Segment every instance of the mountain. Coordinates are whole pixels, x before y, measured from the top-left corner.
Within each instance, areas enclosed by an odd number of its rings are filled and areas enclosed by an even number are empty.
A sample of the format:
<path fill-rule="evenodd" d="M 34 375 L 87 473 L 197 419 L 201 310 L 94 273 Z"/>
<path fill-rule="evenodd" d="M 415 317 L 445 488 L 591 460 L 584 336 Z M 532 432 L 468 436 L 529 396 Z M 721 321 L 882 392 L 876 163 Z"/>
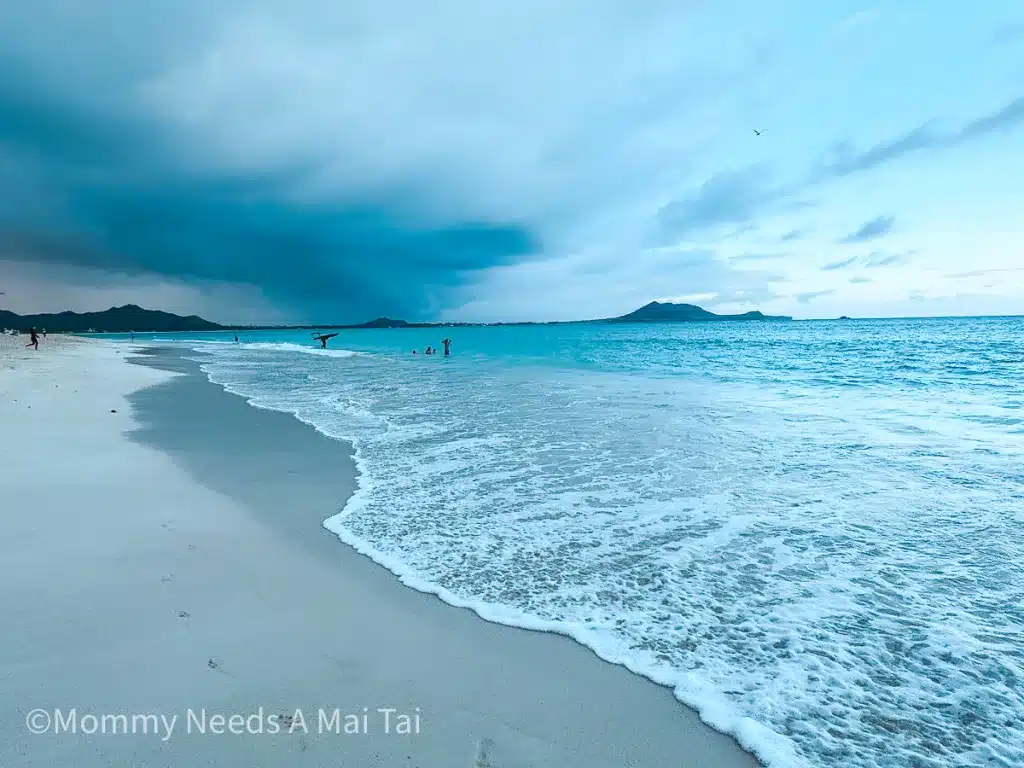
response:
<path fill-rule="evenodd" d="M 403 320 L 395 320 L 381 316 L 380 318 L 350 327 L 357 328 L 400 328 L 411 327 L 409 323 Z"/>
<path fill-rule="evenodd" d="M 68 311 L 54 314 L 20 315 L 0 309 L 0 328 L 12 328 L 26 331 L 32 327 L 49 332 L 65 332 L 78 333 L 93 330 L 100 332 L 166 332 L 223 330 L 225 326 L 218 325 L 195 315 L 185 317 L 161 311 L 147 310 L 135 305 L 127 305 L 98 312 L 77 313 Z"/>
<path fill-rule="evenodd" d="M 324 325 L 226 326 L 213 323 L 195 315 L 184 317 L 161 311 L 147 310 L 135 305 L 125 305 L 100 312 L 76 313 L 68 311 L 56 314 L 19 315 L 0 309 L 0 329 L 13 328 L 25 331 L 32 327 L 50 332 L 68 332 L 75 333 L 91 331 L 123 333 L 131 331 L 140 332 L 181 332 L 231 330 L 279 330 L 316 328 L 325 329 L 422 328 L 485 325 L 513 325 L 562 324 L 525 322 L 507 323 L 414 323 L 382 317 L 357 325 Z M 766 316 L 757 310 L 737 315 L 718 315 L 695 305 L 664 302 L 652 302 L 628 314 L 619 317 L 588 321 L 572 321 L 590 323 L 617 323 L 717 321 L 792 320 L 782 316 Z"/>
<path fill-rule="evenodd" d="M 792 320 L 789 316 L 767 316 L 759 311 L 754 311 L 733 315 L 719 315 L 708 311 L 696 305 L 654 301 L 626 315 L 607 319 L 601 322 L 617 323 L 638 322 L 672 322 L 717 321 Z"/>

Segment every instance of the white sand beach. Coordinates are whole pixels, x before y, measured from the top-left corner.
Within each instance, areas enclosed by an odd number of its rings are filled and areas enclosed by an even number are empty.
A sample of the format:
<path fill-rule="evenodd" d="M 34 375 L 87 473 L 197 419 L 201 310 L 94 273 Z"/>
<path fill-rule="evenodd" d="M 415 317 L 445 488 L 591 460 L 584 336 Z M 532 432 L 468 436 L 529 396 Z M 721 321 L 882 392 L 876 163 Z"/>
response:
<path fill-rule="evenodd" d="M 608 663 L 564 637 L 501 627 L 403 586 L 391 574 L 343 545 L 319 524 L 343 505 L 355 482 L 348 446 L 324 437 L 285 414 L 259 410 L 196 375 L 194 365 L 156 356 L 153 365 L 128 364 L 131 346 L 57 336 L 41 339 L 39 351 L 24 349 L 27 336 L 0 339 L 0 617 L 0 766 L 419 766 L 426 768 L 550 766 L 587 768 L 635 766 L 754 767 L 756 760 L 676 701 L 670 691 Z M 67 732 L 57 733 L 56 709 Z"/>

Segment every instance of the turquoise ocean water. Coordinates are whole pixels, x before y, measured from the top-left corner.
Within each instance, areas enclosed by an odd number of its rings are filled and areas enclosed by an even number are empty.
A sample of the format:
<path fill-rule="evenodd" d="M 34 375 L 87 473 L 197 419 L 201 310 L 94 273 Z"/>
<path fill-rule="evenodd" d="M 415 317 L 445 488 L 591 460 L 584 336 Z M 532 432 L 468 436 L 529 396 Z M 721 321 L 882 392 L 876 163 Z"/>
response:
<path fill-rule="evenodd" d="M 599 326 L 588 325 L 344 331 L 322 352 L 306 332 L 233 334 L 148 335 L 209 353 L 202 363 L 210 379 L 264 407 L 290 412 L 330 436 L 354 442 L 360 471 L 359 491 L 325 526 L 414 585 L 504 623 L 567 633 L 605 657 L 670 686 L 711 725 L 735 735 L 773 767 L 1020 766 L 1024 764 L 1024 318 Z M 453 357 L 411 355 L 447 335 L 453 338 Z"/>

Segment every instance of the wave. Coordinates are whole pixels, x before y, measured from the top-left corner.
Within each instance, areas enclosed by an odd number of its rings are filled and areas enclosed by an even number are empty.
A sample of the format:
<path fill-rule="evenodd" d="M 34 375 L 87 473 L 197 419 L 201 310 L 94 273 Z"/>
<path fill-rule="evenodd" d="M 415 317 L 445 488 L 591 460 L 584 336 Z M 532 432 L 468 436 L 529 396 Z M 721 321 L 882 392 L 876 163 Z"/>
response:
<path fill-rule="evenodd" d="M 297 352 L 328 357 L 341 358 L 354 356 L 361 353 L 352 350 L 340 349 L 326 349 L 287 342 L 255 342 L 238 344 L 241 348 L 249 350 L 281 351 L 288 352 Z"/>
<path fill-rule="evenodd" d="M 710 726 L 731 735 L 772 768 L 943 764 L 935 754 L 959 765 L 1020 764 L 1020 700 L 1009 693 L 1019 676 L 1015 644 L 1022 582 L 1007 563 L 1019 562 L 1021 477 L 1015 429 L 1021 398 L 997 400 L 977 389 L 957 389 L 956 411 L 944 407 L 941 385 L 910 394 L 897 383 L 842 391 L 816 368 L 772 382 L 787 359 L 748 360 L 713 387 L 689 372 L 655 379 L 649 375 L 653 359 L 636 375 L 609 367 L 543 369 L 510 357 L 495 365 L 421 366 L 370 354 L 357 365 L 330 365 L 295 354 L 352 353 L 284 343 L 248 346 L 266 355 L 219 349 L 203 368 L 211 380 L 260 408 L 288 412 L 328 437 L 351 443 L 358 472 L 355 493 L 322 525 L 346 544 L 394 573 L 402 583 L 495 623 L 568 636 L 608 660 L 669 688 Z M 797 345 L 789 355 L 815 358 Z"/>
<path fill-rule="evenodd" d="M 741 712 L 720 693 L 691 673 L 650 663 L 614 637 L 602 636 L 581 623 L 540 618 L 510 606 L 461 596 L 438 584 L 398 557 L 380 550 L 345 526 L 345 520 L 363 508 L 375 487 L 362 438 L 356 433 L 325 422 L 316 421 L 300 408 L 283 404 L 272 396 L 254 394 L 220 379 L 210 364 L 197 360 L 208 379 L 230 393 L 242 397 L 251 407 L 288 413 L 328 438 L 350 443 L 356 469 L 355 488 L 342 510 L 324 520 L 321 525 L 343 543 L 388 570 L 405 586 L 436 597 L 453 607 L 470 609 L 484 621 L 511 627 L 566 636 L 588 649 L 604 661 L 621 666 L 659 685 L 669 688 L 677 700 L 697 713 L 705 724 L 736 739 L 742 747 L 753 754 L 768 768 L 808 768 L 809 764 L 799 757 L 791 740 Z M 262 350 L 315 353 L 324 351 L 287 343 L 251 345 Z M 322 401 L 321 405 L 343 406 L 349 415 L 367 417 L 367 413 L 331 398 Z M 384 428 L 391 435 L 397 430 L 393 424 Z"/>
<path fill-rule="evenodd" d="M 433 595 L 452 606 L 471 610 L 483 620 L 511 627 L 566 636 L 588 649 L 604 661 L 621 666 L 657 684 L 671 689 L 676 699 L 698 713 L 703 722 L 718 731 L 735 738 L 742 747 L 753 754 L 768 768 L 801 768 L 808 764 L 797 756 L 793 743 L 783 735 L 741 713 L 712 687 L 701 682 L 691 673 L 646 664 L 618 644 L 591 631 L 583 624 L 545 620 L 503 605 L 462 597 L 420 575 L 399 558 L 380 551 L 345 527 L 344 520 L 358 505 L 358 498 L 367 485 L 362 479 L 366 477 L 358 445 L 353 442 L 355 459 L 358 468 L 357 489 L 343 511 L 323 521 L 324 528 L 337 536 L 339 540 L 394 574 L 402 584 L 423 593 Z"/>
<path fill-rule="evenodd" d="M 235 342 L 228 340 L 223 341 L 219 340 L 196 338 L 189 338 L 185 337 L 177 338 L 151 337 L 153 338 L 121 339 L 117 340 L 119 344 L 126 342 L 141 346 L 145 346 L 155 344 L 179 344 L 188 345 L 203 344 L 201 345 L 235 346 Z"/>

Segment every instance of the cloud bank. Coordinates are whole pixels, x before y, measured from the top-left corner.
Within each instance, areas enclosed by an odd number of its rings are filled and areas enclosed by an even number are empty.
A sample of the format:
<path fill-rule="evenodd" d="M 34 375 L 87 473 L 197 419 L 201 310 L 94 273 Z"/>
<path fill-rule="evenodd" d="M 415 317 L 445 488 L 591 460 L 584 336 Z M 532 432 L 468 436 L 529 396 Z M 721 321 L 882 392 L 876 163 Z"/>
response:
<path fill-rule="evenodd" d="M 272 313 L 297 321 L 357 321 L 384 314 L 415 319 L 537 319 L 614 314 L 668 293 L 708 296 L 708 306 L 753 305 L 817 293 L 798 290 L 819 263 L 801 254 L 819 230 L 834 243 L 841 235 L 812 222 L 830 188 L 894 165 L 907 156 L 974 145 L 1024 126 L 1024 96 L 947 127 L 928 115 L 900 125 L 918 126 L 865 147 L 814 133 L 825 107 L 780 100 L 779 73 L 809 72 L 784 58 L 797 46 L 791 21 L 806 10 L 785 3 L 771 12 L 691 0 L 525 2 L 501 5 L 455 0 L 426 4 L 405 0 L 225 0 L 215 3 L 192 0 L 94 0 L 87 4 L 37 0 L 0 6 L 0 290 L 43 302 L 48 279 L 101 301 L 129 285 L 159 301 L 224 303 L 223 320 Z M 887 235 L 895 219 L 883 216 L 842 239 L 851 245 Z M 845 27 L 844 38 L 885 32 L 883 15 Z M 822 10 L 808 16 L 806 35 L 843 24 Z M 773 117 L 809 131 L 793 140 L 770 122 Z M 69 300 L 55 288 L 48 302 Z"/>

